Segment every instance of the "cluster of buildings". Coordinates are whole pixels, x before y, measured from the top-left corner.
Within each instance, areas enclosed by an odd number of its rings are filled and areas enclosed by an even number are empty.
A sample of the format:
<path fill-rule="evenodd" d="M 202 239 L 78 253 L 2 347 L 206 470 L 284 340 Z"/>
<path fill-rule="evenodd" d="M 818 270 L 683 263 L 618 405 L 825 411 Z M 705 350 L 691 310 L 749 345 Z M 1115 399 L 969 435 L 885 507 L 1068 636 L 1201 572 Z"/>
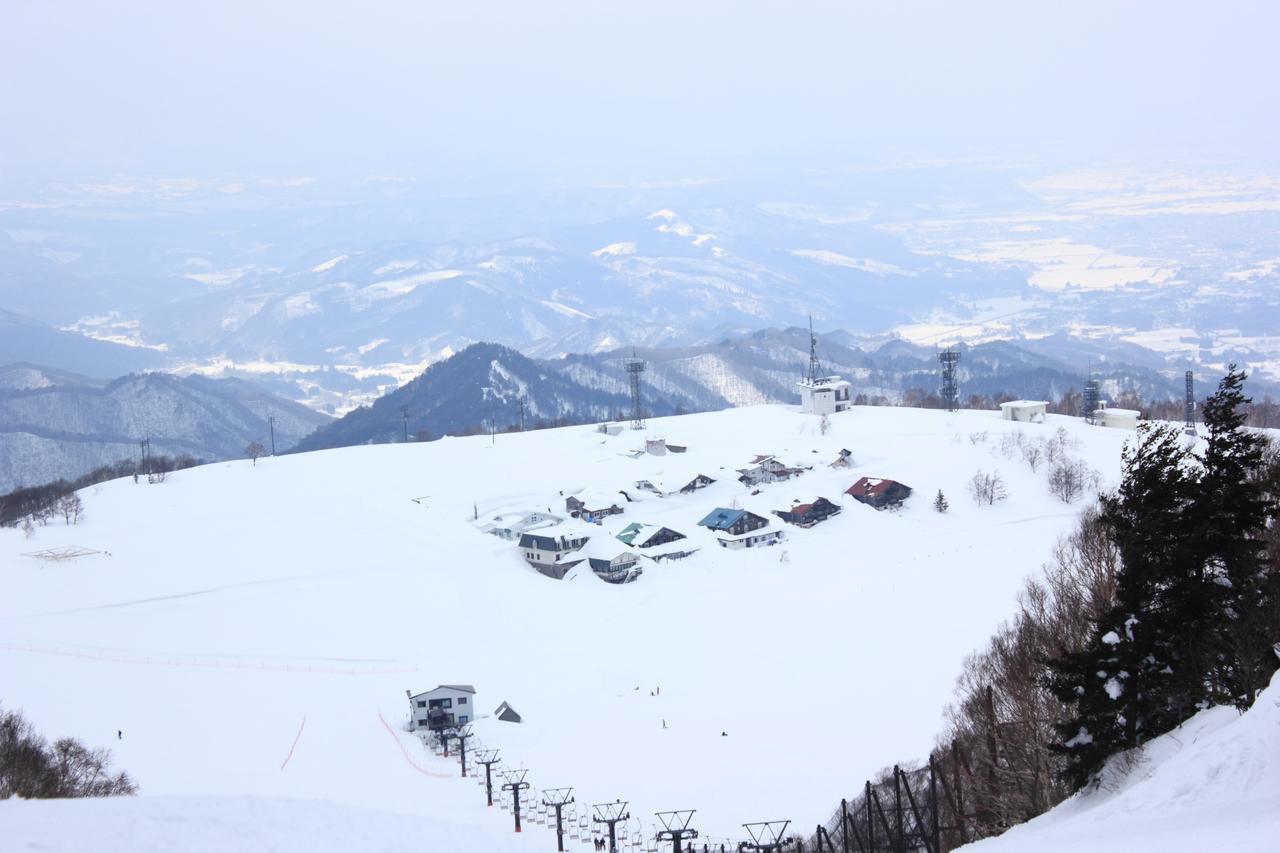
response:
<path fill-rule="evenodd" d="M 1105 427 L 1135 430 L 1141 413 L 1136 410 L 1110 407 L 1105 402 L 1100 400 L 1092 407 L 1090 421 Z M 1047 416 L 1047 409 L 1050 404 L 1046 401 L 1014 400 L 999 404 L 1003 420 L 1037 423 L 1043 423 Z"/>
<path fill-rule="evenodd" d="M 670 525 L 671 511 L 661 512 L 667 525 L 629 517 L 655 507 L 653 501 L 690 496 L 717 483 L 717 478 L 701 472 L 661 482 L 643 478 L 613 492 L 581 490 L 564 496 L 563 515 L 547 510 L 502 513 L 480 527 L 483 531 L 515 543 L 522 557 L 532 568 L 549 577 L 562 580 L 572 568 L 585 564 L 598 578 L 611 583 L 627 583 L 641 576 L 644 565 L 679 560 L 711 545 L 732 550 L 770 546 L 785 540 L 785 524 L 808 529 L 842 512 L 838 502 L 819 496 L 762 514 L 739 506 L 739 501 L 687 516 L 691 526 L 682 530 Z M 760 495 L 764 485 L 792 481 L 813 467 L 782 462 L 776 455 L 760 454 L 749 459 L 744 466 L 732 471 L 751 497 Z M 910 488 L 893 480 L 862 477 L 843 492 L 855 500 L 879 509 L 896 508 L 912 493 Z M 828 466 L 835 471 L 850 467 L 851 451 L 842 448 Z"/>

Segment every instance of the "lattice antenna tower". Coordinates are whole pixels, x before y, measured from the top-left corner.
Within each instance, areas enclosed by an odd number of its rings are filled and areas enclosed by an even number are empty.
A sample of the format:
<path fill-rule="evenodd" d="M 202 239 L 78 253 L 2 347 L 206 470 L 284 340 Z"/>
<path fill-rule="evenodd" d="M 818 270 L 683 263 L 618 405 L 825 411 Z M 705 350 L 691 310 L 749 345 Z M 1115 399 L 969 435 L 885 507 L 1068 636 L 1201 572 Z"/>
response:
<path fill-rule="evenodd" d="M 646 363 L 636 357 L 633 349 L 633 357 L 625 362 L 625 370 L 629 373 L 631 398 L 631 428 L 635 430 L 643 429 L 645 425 L 642 411 L 641 392 L 641 375 L 646 371 Z"/>
<path fill-rule="evenodd" d="M 1186 435 L 1193 436 L 1197 434 L 1195 415 L 1196 408 L 1194 394 L 1194 376 L 1192 371 L 1188 370 L 1185 374 L 1185 391 L 1186 395 L 1185 406 L 1185 424 L 1184 431 Z"/>
<path fill-rule="evenodd" d="M 1082 402 L 1084 410 L 1082 414 L 1086 423 L 1095 424 L 1096 420 L 1095 413 L 1100 405 L 1100 389 L 1098 381 L 1092 377 L 1092 371 L 1090 366 L 1089 377 L 1084 385 Z"/>
<path fill-rule="evenodd" d="M 945 409 L 952 412 L 959 410 L 959 393 L 956 369 L 961 356 L 960 352 L 951 346 L 937 354 L 940 363 L 942 381 L 941 396 Z"/>
<path fill-rule="evenodd" d="M 807 379 L 808 384 L 813 385 L 817 385 L 825 378 L 817 354 L 817 338 L 813 328 L 812 316 L 810 314 L 809 319 L 809 361 Z"/>

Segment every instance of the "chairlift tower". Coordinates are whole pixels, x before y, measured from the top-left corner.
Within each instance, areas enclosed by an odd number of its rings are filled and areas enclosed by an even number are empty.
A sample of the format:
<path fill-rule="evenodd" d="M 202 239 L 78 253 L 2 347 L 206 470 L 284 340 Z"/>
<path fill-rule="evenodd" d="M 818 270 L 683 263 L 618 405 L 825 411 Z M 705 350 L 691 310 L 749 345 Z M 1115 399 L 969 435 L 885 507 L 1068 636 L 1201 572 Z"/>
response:
<path fill-rule="evenodd" d="M 683 853 L 682 842 L 686 839 L 695 839 L 699 837 L 698 830 L 688 827 L 695 810 L 677 810 L 655 813 L 664 828 L 657 833 L 656 840 L 661 841 L 672 841 L 672 853 Z"/>
<path fill-rule="evenodd" d="M 957 381 L 956 369 L 961 356 L 960 351 L 950 347 L 938 353 L 938 359 L 940 363 L 942 380 L 941 395 L 944 408 L 948 411 L 953 412 L 959 410 L 959 393 Z"/>
<path fill-rule="evenodd" d="M 752 842 L 741 842 L 738 847 L 739 851 L 752 851 L 752 853 L 778 853 L 794 843 L 796 839 L 786 837 L 785 833 L 790 821 L 786 820 L 743 824 L 752 838 Z"/>
<path fill-rule="evenodd" d="M 1185 374 L 1185 424 L 1184 431 L 1186 435 L 1191 436 L 1197 435 L 1195 419 L 1194 376 L 1193 372 L 1189 370 Z"/>
<path fill-rule="evenodd" d="M 557 788 L 555 789 L 544 789 L 542 801 L 544 806 L 554 808 L 555 812 L 557 843 L 557 849 L 560 853 L 564 853 L 564 832 L 562 818 L 562 811 L 565 806 L 575 801 L 572 795 L 572 788 Z"/>
<path fill-rule="evenodd" d="M 507 780 L 502 789 L 511 791 L 513 798 L 514 831 L 518 833 L 522 832 L 520 814 L 520 790 L 529 788 L 530 784 L 524 781 L 528 771 L 524 769 L 520 770 L 509 770 L 504 774 Z"/>
<path fill-rule="evenodd" d="M 631 399 L 631 429 L 636 430 L 643 429 L 645 425 L 642 412 L 641 397 L 641 375 L 646 371 L 646 362 L 635 357 L 633 350 L 633 357 L 625 362 L 625 369 L 629 375 Z"/>
<path fill-rule="evenodd" d="M 491 769 L 493 764 L 500 763 L 501 759 L 498 756 L 499 750 L 495 749 L 491 749 L 478 752 L 476 758 L 477 763 L 484 765 L 485 769 L 485 780 L 487 801 L 488 806 L 492 807 L 493 803 L 493 791 Z"/>
<path fill-rule="evenodd" d="M 466 744 L 467 740 L 474 736 L 469 725 L 445 730 L 442 735 L 446 743 L 446 756 L 448 739 L 457 739 L 459 742 L 459 755 L 461 763 L 461 776 L 465 778 L 467 775 L 467 763 Z"/>
<path fill-rule="evenodd" d="M 630 819 L 630 814 L 626 810 L 629 802 L 617 800 L 613 803 L 608 803 L 592 805 L 596 813 L 592 818 L 592 823 L 602 823 L 607 825 L 609 841 L 608 853 L 617 853 L 616 824 Z"/>

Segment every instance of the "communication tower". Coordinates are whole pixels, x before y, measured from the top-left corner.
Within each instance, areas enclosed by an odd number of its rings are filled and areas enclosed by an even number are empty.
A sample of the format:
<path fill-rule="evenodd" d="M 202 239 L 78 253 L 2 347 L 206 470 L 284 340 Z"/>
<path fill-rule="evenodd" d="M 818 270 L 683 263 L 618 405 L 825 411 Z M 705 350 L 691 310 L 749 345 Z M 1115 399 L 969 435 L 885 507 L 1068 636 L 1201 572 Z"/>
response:
<path fill-rule="evenodd" d="M 1083 417 L 1086 422 L 1090 424 L 1096 423 L 1096 419 L 1095 412 L 1100 408 L 1100 395 L 1099 384 L 1097 380 L 1090 378 L 1084 383 L 1083 400 Z"/>
<path fill-rule="evenodd" d="M 938 358 L 941 366 L 942 378 L 941 398 L 947 411 L 957 411 L 959 407 L 959 394 L 956 370 L 961 355 L 959 351 L 953 348 L 948 348 L 938 353 Z"/>
<path fill-rule="evenodd" d="M 809 331 L 810 349 L 807 381 L 810 386 L 815 386 L 824 381 L 825 377 L 817 356 L 817 339 L 813 329 L 812 317 L 810 314 L 809 319 Z"/>
<path fill-rule="evenodd" d="M 643 429 L 645 425 L 642 412 L 641 395 L 641 376 L 646 370 L 646 362 L 635 357 L 633 352 L 633 357 L 625 362 L 625 370 L 629 373 L 631 398 L 631 428 L 635 430 Z"/>
<path fill-rule="evenodd" d="M 1194 378 L 1193 372 L 1189 370 L 1185 372 L 1185 391 L 1186 395 L 1185 404 L 1185 426 L 1184 431 L 1186 435 L 1193 436 L 1197 434 L 1195 419 Z"/>

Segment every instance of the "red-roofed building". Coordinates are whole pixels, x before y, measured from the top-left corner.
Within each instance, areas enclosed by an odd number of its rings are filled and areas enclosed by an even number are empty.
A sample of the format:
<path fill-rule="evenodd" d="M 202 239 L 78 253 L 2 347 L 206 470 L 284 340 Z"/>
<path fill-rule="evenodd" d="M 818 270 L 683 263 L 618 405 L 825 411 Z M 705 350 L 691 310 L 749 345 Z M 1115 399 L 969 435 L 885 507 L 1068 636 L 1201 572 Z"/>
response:
<path fill-rule="evenodd" d="M 811 503 L 794 504 L 789 510 L 779 510 L 774 512 L 779 518 L 789 523 L 806 528 L 811 527 L 835 514 L 839 514 L 842 510 L 839 506 L 824 498 L 819 497 Z"/>
<path fill-rule="evenodd" d="M 878 509 L 897 507 L 913 492 L 911 488 L 894 480 L 870 477 L 862 477 L 844 492 L 856 500 Z"/>

